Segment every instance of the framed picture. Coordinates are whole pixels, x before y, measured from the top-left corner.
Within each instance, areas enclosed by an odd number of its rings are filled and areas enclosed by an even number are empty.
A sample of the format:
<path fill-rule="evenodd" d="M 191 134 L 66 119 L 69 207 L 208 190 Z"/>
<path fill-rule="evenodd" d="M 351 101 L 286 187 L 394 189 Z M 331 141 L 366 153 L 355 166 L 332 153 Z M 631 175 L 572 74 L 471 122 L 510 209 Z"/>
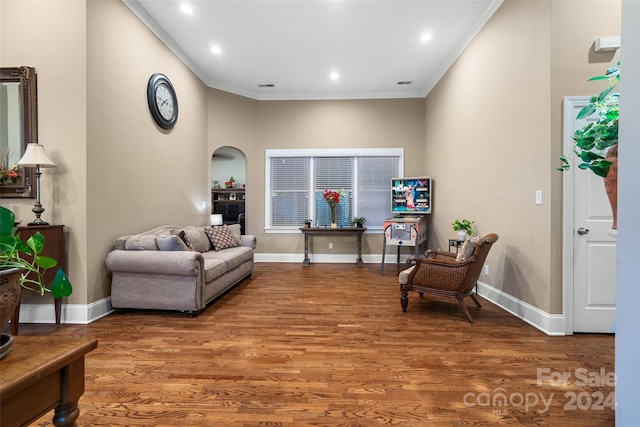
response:
<path fill-rule="evenodd" d="M 236 200 L 236 195 L 235 193 L 231 193 L 230 196 L 230 198 L 228 199 L 232 200 Z"/>

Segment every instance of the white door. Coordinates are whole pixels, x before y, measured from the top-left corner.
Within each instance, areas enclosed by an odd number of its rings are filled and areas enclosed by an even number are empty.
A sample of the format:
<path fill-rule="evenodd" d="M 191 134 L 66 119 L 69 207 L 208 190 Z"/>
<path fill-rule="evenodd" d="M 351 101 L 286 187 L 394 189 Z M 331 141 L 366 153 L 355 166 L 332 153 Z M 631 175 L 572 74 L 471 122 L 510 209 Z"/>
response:
<path fill-rule="evenodd" d="M 574 159 L 572 167 L 564 176 L 564 250 L 565 254 L 564 269 L 571 270 L 571 274 L 565 274 L 565 307 L 566 333 L 580 332 L 603 333 L 612 333 L 615 317 L 615 293 L 616 239 L 611 235 L 612 213 L 604 188 L 603 179 L 588 171 L 581 170 L 576 166 L 579 160 Z M 564 104 L 564 141 L 565 153 L 569 153 L 571 145 L 571 135 L 589 121 L 596 118 L 576 120 L 577 112 L 589 102 L 589 97 L 566 97 Z"/>

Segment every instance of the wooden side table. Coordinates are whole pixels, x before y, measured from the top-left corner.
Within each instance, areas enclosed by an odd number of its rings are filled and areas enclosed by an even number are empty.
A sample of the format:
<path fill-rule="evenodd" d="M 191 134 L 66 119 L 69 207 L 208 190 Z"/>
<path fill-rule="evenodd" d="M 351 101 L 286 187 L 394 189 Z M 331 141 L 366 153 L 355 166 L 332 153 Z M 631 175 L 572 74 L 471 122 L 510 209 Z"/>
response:
<path fill-rule="evenodd" d="M 98 341 L 93 338 L 76 339 L 51 336 L 16 336 L 9 354 L 0 361 L 0 407 L 0 425 L 4 427 L 23 426 L 31 423 L 54 408 L 53 425 L 58 426 L 73 426 L 79 415 L 78 402 L 84 391 L 84 356 L 97 347 Z"/>
<path fill-rule="evenodd" d="M 451 252 L 451 248 L 455 248 L 456 254 L 457 254 L 459 250 L 462 246 L 465 240 L 449 239 L 449 252 Z"/>
<path fill-rule="evenodd" d="M 64 230 L 64 225 L 38 225 L 36 226 L 28 226 L 18 227 L 16 232 L 20 234 L 21 239 L 25 241 L 30 237 L 39 232 L 45 237 L 45 246 L 41 255 L 48 256 L 56 259 L 59 262 L 57 266 L 48 270 L 45 274 L 43 279 L 45 284 L 49 285 L 53 280 L 59 266 L 66 270 L 65 266 L 66 260 L 65 253 Z M 11 320 L 11 334 L 15 336 L 19 331 L 19 325 L 20 303 L 19 303 Z M 62 298 L 54 298 L 55 308 L 55 321 L 58 327 L 61 322 L 61 312 Z M 24 258 L 30 259 L 28 256 Z"/>

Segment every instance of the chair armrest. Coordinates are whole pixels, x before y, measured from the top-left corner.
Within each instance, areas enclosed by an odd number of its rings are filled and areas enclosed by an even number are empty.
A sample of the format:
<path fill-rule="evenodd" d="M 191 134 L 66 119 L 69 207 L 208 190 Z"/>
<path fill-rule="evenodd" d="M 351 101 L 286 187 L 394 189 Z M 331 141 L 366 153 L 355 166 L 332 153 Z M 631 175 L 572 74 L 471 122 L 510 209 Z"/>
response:
<path fill-rule="evenodd" d="M 197 276 L 202 270 L 203 258 L 201 253 L 193 251 L 161 251 L 139 250 L 113 250 L 108 255 L 105 262 L 107 267 L 112 271 L 132 273 L 157 274 L 167 274 L 187 276 Z"/>
<path fill-rule="evenodd" d="M 440 251 L 436 251 L 428 250 L 425 254 L 427 258 L 432 259 L 440 260 L 450 262 L 456 262 L 457 254 L 452 253 L 450 252 Z"/>

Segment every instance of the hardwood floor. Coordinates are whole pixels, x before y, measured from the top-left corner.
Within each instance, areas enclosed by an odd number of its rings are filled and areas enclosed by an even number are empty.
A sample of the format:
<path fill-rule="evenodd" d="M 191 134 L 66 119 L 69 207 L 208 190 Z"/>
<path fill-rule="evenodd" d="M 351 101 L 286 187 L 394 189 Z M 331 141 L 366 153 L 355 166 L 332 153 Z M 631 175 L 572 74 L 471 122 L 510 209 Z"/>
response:
<path fill-rule="evenodd" d="M 86 391 L 80 401 L 79 426 L 490 426 L 502 425 L 571 426 L 614 426 L 611 394 L 614 387 L 601 384 L 602 372 L 612 375 L 614 359 L 614 335 L 580 335 L 552 338 L 480 298 L 483 308 L 467 303 L 477 323 L 469 324 L 454 299 L 424 298 L 411 292 L 407 313 L 402 313 L 396 269 L 391 265 L 380 277 L 380 265 L 313 264 L 306 269 L 299 264 L 258 263 L 254 274 L 193 319 L 181 313 L 132 311 L 122 315 L 113 314 L 87 326 L 20 325 L 21 335 L 91 336 L 99 339 L 98 349 L 86 356 Z M 571 374 L 564 385 L 550 381 L 562 374 Z M 33 425 L 51 425 L 49 414 Z"/>

